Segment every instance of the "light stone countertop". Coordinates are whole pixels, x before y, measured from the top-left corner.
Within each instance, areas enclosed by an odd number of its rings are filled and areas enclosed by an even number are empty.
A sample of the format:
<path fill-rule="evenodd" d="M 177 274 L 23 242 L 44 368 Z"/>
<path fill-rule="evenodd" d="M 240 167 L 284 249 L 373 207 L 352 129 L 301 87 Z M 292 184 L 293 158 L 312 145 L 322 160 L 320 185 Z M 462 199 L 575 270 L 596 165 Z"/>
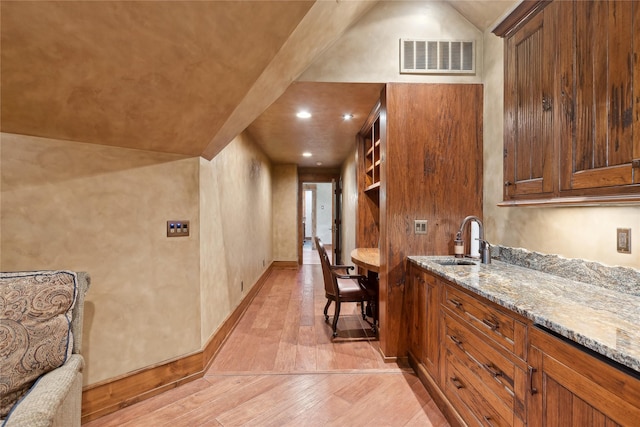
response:
<path fill-rule="evenodd" d="M 461 265 L 440 265 L 434 261 L 455 258 L 443 256 L 409 256 L 409 260 L 429 271 L 433 272 L 456 284 L 519 314 L 575 342 L 634 370 L 640 373 L 640 296 L 566 278 L 540 271 L 492 259 L 491 264 Z"/>

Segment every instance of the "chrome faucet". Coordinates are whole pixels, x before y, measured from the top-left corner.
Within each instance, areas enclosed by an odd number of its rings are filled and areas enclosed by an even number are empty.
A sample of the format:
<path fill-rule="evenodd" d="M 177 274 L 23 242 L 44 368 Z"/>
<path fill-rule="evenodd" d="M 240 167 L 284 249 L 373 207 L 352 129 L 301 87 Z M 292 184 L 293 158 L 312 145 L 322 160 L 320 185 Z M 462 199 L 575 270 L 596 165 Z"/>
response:
<path fill-rule="evenodd" d="M 467 223 L 471 221 L 475 221 L 479 227 L 479 240 L 481 256 L 481 262 L 484 264 L 491 264 L 490 245 L 484 238 L 484 231 L 482 221 L 478 217 L 474 216 L 468 216 L 464 218 L 464 219 L 456 235 L 455 244 L 455 252 L 456 256 L 464 256 L 464 243 L 462 239 L 462 234 Z"/>

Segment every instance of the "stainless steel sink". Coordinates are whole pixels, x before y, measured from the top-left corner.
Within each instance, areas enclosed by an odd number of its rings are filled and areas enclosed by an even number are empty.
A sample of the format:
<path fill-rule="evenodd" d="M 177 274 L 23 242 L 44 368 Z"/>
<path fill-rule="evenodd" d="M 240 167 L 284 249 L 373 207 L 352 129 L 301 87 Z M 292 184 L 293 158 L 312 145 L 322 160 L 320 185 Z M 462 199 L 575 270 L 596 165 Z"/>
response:
<path fill-rule="evenodd" d="M 435 263 L 445 266 L 460 266 L 477 265 L 477 262 L 471 261 L 472 260 L 458 259 L 444 259 L 440 260 L 434 260 Z"/>

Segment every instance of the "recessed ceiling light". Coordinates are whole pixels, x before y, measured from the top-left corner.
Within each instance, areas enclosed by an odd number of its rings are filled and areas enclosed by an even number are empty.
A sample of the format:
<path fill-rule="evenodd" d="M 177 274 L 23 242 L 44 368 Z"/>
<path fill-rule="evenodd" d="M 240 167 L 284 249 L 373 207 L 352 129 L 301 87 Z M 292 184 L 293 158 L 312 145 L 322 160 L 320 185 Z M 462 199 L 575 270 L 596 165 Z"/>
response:
<path fill-rule="evenodd" d="M 301 154 L 304 156 L 302 157 L 311 157 L 312 155 L 313 154 L 309 152 L 305 152 Z"/>
<path fill-rule="evenodd" d="M 316 162 L 317 167 L 318 166 L 321 166 L 322 164 L 322 162 Z"/>
<path fill-rule="evenodd" d="M 311 113 L 307 111 L 301 111 L 296 114 L 296 115 L 298 118 L 302 118 L 304 119 L 312 117 Z"/>
<path fill-rule="evenodd" d="M 342 120 L 350 120 L 355 116 L 352 114 L 343 114 L 342 118 L 344 119 Z"/>

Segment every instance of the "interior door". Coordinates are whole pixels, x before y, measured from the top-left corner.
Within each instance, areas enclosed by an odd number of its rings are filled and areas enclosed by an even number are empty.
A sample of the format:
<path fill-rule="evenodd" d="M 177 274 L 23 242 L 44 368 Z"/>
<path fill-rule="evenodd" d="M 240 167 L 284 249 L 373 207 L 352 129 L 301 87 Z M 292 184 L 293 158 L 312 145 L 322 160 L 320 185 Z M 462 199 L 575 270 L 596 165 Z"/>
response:
<path fill-rule="evenodd" d="M 342 264 L 341 234 L 341 212 L 342 196 L 341 181 L 339 180 L 332 179 L 332 192 L 333 196 L 332 211 L 332 226 L 333 258 L 333 264 Z"/>

